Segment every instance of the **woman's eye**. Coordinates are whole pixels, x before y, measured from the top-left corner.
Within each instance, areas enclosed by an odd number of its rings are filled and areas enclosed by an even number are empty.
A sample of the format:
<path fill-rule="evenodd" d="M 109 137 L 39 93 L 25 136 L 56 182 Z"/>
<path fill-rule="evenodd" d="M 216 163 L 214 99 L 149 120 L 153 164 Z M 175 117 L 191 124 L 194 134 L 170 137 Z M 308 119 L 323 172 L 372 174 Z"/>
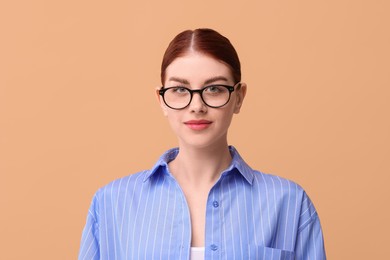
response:
<path fill-rule="evenodd" d="M 183 87 L 175 87 L 171 90 L 173 90 L 173 92 L 178 93 L 185 93 L 189 91 L 185 88 Z"/>
<path fill-rule="evenodd" d="M 213 93 L 219 93 L 223 92 L 223 87 L 219 86 L 209 86 L 211 87 L 207 87 L 205 90 L 206 92 Z"/>

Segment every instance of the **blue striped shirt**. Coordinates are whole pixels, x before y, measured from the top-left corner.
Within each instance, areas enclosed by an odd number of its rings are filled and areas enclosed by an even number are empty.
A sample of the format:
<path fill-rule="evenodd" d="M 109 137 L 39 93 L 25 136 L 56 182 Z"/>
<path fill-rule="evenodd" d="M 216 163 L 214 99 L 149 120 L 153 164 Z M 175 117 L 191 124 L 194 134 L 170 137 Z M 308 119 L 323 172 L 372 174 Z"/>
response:
<path fill-rule="evenodd" d="M 314 206 L 302 188 L 293 182 L 279 177 L 262 173 L 251 169 L 243 160 L 234 147 L 230 146 L 232 157 L 231 165 L 225 170 L 209 192 L 206 209 L 205 246 L 205 259 L 314 259 L 319 260 L 326 259 L 320 222 Z M 191 223 L 188 205 L 180 187 L 168 169 L 168 163 L 178 155 L 179 149 L 171 149 L 164 154 L 151 170 L 143 171 L 114 181 L 97 191 L 91 204 L 82 237 L 79 259 L 189 259 L 191 243 Z"/>

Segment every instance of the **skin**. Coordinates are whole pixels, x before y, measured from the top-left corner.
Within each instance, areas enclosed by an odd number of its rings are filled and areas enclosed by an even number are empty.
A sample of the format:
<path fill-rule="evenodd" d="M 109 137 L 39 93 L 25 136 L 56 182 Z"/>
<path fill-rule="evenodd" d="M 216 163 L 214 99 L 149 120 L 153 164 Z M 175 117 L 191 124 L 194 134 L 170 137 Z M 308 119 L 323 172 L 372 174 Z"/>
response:
<path fill-rule="evenodd" d="M 169 170 L 179 184 L 186 198 L 189 208 L 191 218 L 192 238 L 191 245 L 195 247 L 203 247 L 205 235 L 205 220 L 206 204 L 209 192 L 212 187 L 218 179 L 222 171 L 228 167 L 232 159 L 228 147 L 227 134 L 233 115 L 239 113 L 247 88 L 243 82 L 240 89 L 234 91 L 228 104 L 220 108 L 211 108 L 205 105 L 199 94 L 194 94 L 191 104 L 183 110 L 176 110 L 168 108 L 164 103 L 160 95 L 155 91 L 163 113 L 167 118 L 172 129 L 177 136 L 180 150 L 178 156 L 168 164 Z M 183 86 L 193 89 L 199 89 L 207 85 L 216 84 L 235 85 L 230 68 L 222 62 L 204 54 L 191 51 L 189 53 L 176 59 L 167 67 L 165 87 L 178 86 Z M 204 126 L 194 126 L 187 123 L 192 120 L 205 120 L 209 123 Z"/>

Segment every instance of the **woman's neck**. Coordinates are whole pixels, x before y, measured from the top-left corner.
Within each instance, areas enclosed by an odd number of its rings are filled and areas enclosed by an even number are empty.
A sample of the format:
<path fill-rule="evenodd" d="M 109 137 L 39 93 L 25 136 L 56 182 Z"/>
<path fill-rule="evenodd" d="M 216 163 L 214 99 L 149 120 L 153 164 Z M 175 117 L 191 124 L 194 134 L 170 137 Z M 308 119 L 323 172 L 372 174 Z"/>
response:
<path fill-rule="evenodd" d="M 227 144 L 223 145 L 204 148 L 197 148 L 184 146 L 180 146 L 179 154 L 177 156 L 169 165 L 171 171 L 175 178 L 182 181 L 193 183 L 194 185 L 204 183 L 215 183 L 222 171 L 226 169 L 230 164 L 232 158 Z"/>

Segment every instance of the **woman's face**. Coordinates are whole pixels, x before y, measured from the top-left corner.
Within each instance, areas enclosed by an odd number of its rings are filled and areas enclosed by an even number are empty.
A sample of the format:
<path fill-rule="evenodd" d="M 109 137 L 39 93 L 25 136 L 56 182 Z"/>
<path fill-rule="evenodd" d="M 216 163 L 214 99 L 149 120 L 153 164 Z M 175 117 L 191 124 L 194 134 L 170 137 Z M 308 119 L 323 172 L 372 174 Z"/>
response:
<path fill-rule="evenodd" d="M 231 94 L 230 101 L 222 107 L 218 108 L 212 108 L 207 106 L 202 100 L 198 93 L 194 93 L 191 103 L 183 109 L 179 110 L 175 110 L 167 107 L 163 101 L 161 96 L 157 93 L 161 107 L 179 141 L 179 146 L 191 146 L 195 148 L 204 148 L 216 145 L 227 145 L 227 132 L 234 113 L 239 113 L 246 91 L 246 86 L 243 82 L 237 91 L 237 86 Z M 214 84 L 220 84 L 233 86 L 236 82 L 234 82 L 231 72 L 228 66 L 218 60 L 206 55 L 194 52 L 191 52 L 184 56 L 177 58 L 167 67 L 164 85 L 165 88 L 180 86 L 192 89 L 200 89 L 206 86 Z"/>

